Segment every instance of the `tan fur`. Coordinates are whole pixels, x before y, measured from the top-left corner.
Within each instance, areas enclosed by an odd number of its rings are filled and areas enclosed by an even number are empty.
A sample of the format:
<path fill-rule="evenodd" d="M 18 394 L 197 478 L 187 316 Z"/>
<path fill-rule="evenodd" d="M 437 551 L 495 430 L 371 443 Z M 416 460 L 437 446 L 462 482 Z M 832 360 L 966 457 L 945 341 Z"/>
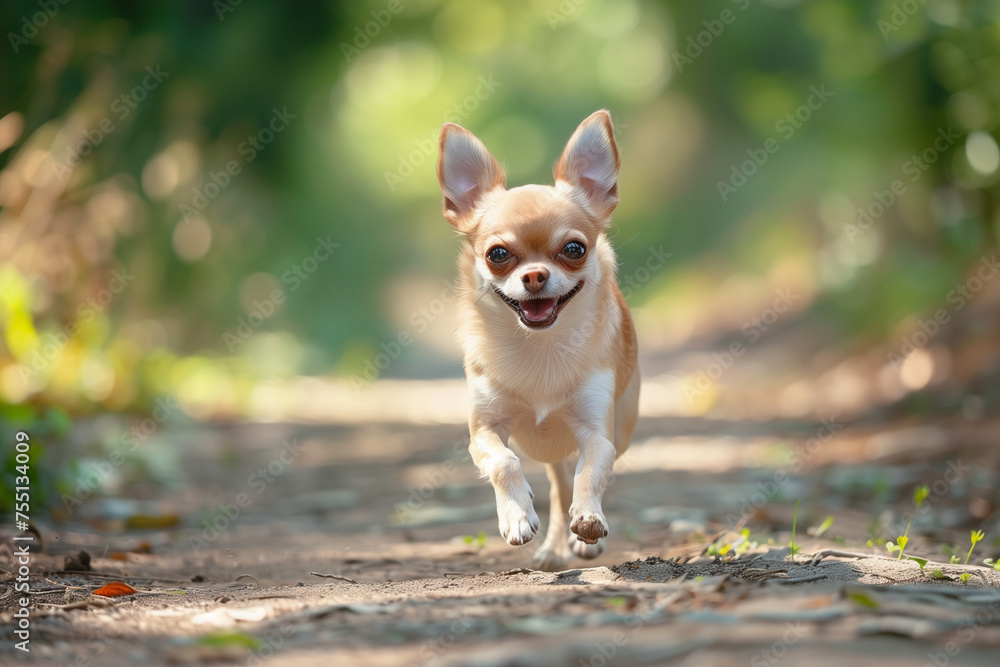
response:
<path fill-rule="evenodd" d="M 532 495 L 511 444 L 535 460 L 546 463 L 552 491 L 548 536 L 534 558 L 537 565 L 549 569 L 563 567 L 573 552 L 586 558 L 598 555 L 608 528 L 600 503 L 615 458 L 626 450 L 637 418 L 639 382 L 635 331 L 627 305 L 617 285 L 615 255 L 605 233 L 618 200 L 617 177 L 619 162 L 609 114 L 601 110 L 584 121 L 571 138 L 555 169 L 556 186 L 528 185 L 507 190 L 498 164 L 474 135 L 451 123 L 442 129 L 438 174 L 443 194 L 445 216 L 465 237 L 459 260 L 461 289 L 458 333 L 465 355 L 465 368 L 471 391 L 470 449 L 475 464 L 496 489 L 500 532 L 510 544 L 524 544 L 538 531 L 538 520 L 531 503 Z M 535 295 L 554 299 L 569 293 L 575 286 L 580 288 L 557 312 L 548 329 L 524 319 L 493 290 L 498 289 L 521 306 Z M 526 275 L 540 272 L 549 277 L 538 295 L 526 291 Z M 503 266 L 486 261 L 490 250 L 499 245 L 514 257 Z M 587 248 L 583 259 L 576 259 L 561 251 L 572 240 Z M 571 475 L 568 459 L 580 452 L 575 476 Z"/>

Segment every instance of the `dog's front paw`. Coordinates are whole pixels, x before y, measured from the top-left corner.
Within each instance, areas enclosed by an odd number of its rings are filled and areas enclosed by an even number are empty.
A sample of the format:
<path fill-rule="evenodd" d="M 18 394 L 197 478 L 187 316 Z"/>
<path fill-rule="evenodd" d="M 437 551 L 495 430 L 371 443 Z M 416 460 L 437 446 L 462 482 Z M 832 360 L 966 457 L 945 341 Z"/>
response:
<path fill-rule="evenodd" d="M 498 503 L 499 530 L 501 535 L 510 545 L 517 546 L 525 544 L 535 536 L 540 527 L 539 518 L 529 502 L 525 508 L 513 501 Z"/>
<path fill-rule="evenodd" d="M 579 539 L 588 544 L 596 544 L 599 539 L 608 536 L 607 521 L 600 511 L 573 511 L 571 508 L 571 514 L 572 518 L 570 526 L 570 530 L 577 535 Z"/>

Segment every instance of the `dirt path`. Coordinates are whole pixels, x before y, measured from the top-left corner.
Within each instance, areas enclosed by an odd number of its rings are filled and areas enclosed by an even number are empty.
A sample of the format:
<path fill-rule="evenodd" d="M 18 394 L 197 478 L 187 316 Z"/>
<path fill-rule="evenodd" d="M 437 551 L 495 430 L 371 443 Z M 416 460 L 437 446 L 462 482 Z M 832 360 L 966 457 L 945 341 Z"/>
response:
<path fill-rule="evenodd" d="M 996 665 L 1000 647 L 1000 571 L 930 563 L 922 571 L 915 561 L 831 556 L 811 565 L 804 554 L 826 549 L 873 553 L 865 544 L 879 523 L 894 527 L 905 517 L 914 484 L 950 479 L 916 516 L 907 553 L 945 562 L 942 544 L 968 545 L 969 512 L 979 491 L 994 483 L 992 451 L 997 422 L 935 424 L 943 437 L 928 445 L 911 424 L 846 424 L 811 454 L 806 447 L 821 425 L 804 422 L 741 424 L 694 419 L 645 419 L 629 456 L 621 461 L 605 507 L 613 528 L 608 553 L 560 574 L 527 571 L 535 544 L 513 549 L 498 540 L 492 490 L 477 477 L 464 449 L 463 426 L 173 425 L 157 433 L 161 474 L 144 485 L 122 487 L 121 496 L 147 499 L 133 503 L 88 499 L 68 523 L 40 525 L 46 549 L 32 559 L 34 601 L 30 655 L 15 651 L 10 640 L 0 646 L 0 660 L 81 665 L 155 664 L 382 665 L 841 665 Z M 729 563 L 698 554 L 741 519 L 757 544 Z M 141 593 L 102 601 L 90 592 L 113 579 L 128 583 Z M 65 556 L 83 548 L 91 557 L 92 572 L 61 572 Z M 794 505 L 801 498 L 797 539 L 803 550 L 792 563 L 786 556 Z M 527 466 L 540 515 L 547 511 L 543 469 Z M 136 517 L 178 518 L 180 526 L 162 530 L 135 530 Z M 806 535 L 828 515 L 836 521 L 820 540 Z M 994 532 L 977 549 L 973 562 L 995 553 Z M 6 596 L 0 623 L 10 629 L 14 596 Z M 14 571 L 12 556 L 0 550 L 0 570 Z"/>

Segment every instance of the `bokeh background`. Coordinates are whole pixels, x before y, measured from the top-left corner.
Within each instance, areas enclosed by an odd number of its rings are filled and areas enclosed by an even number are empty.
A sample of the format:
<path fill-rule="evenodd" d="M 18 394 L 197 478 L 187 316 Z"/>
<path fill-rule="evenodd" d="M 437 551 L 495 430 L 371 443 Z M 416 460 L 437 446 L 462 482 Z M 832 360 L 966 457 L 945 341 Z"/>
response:
<path fill-rule="evenodd" d="M 551 167 L 577 123 L 597 108 L 612 111 L 623 160 L 613 231 L 622 282 L 637 321 L 643 353 L 643 414 L 751 421 L 946 414 L 977 421 L 1000 405 L 997 266 L 1000 91 L 1000 1 L 733 0 L 693 3 L 634 0 L 394 0 L 347 3 L 176 2 L 139 3 L 92 0 L 46 8 L 32 1 L 4 2 L 0 76 L 0 410 L 5 441 L 26 424 L 41 446 L 60 452 L 35 466 L 51 504 L 89 458 L 100 461 L 122 444 L 122 427 L 73 429 L 112 414 L 155 430 L 163 420 L 344 423 L 385 419 L 461 423 L 461 361 L 452 336 L 454 260 L 459 241 L 442 217 L 435 171 L 437 130 L 448 119 L 473 130 L 506 166 L 509 185 L 551 182 Z M 117 474 L 136 477 L 165 467 L 146 447 L 136 447 Z M 4 481 L 0 507 L 12 502 Z"/>

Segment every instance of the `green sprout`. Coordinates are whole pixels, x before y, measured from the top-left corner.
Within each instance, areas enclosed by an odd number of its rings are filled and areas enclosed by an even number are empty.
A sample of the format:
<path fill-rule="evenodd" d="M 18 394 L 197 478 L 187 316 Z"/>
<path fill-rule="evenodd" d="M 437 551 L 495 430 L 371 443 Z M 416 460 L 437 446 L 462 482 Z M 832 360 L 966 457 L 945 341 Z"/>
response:
<path fill-rule="evenodd" d="M 470 546 L 475 546 L 478 550 L 484 548 L 487 536 L 486 533 L 481 531 L 476 537 L 469 535 L 463 536 L 463 541 Z"/>
<path fill-rule="evenodd" d="M 816 537 L 820 537 L 831 528 L 834 523 L 834 518 L 832 514 L 825 519 L 819 527 L 815 529 L 814 536 Z"/>
<path fill-rule="evenodd" d="M 797 519 L 798 508 L 801 500 L 798 500 L 795 506 L 795 510 L 793 516 L 793 527 L 791 540 L 789 544 L 790 552 L 793 562 L 795 557 L 795 556 L 802 548 L 795 543 Z"/>
<path fill-rule="evenodd" d="M 988 558 L 983 561 L 986 565 L 991 566 L 995 570 L 1000 571 L 1000 561 L 994 561 L 994 559 Z"/>
<path fill-rule="evenodd" d="M 848 598 L 849 598 L 860 606 L 871 609 L 875 609 L 879 607 L 879 604 L 867 594 L 862 591 L 855 591 L 848 593 Z"/>
<path fill-rule="evenodd" d="M 899 537 L 898 537 L 895 543 L 890 541 L 886 543 L 886 547 L 889 553 L 892 554 L 898 552 L 899 554 L 896 560 L 901 560 L 905 547 L 908 542 L 908 538 L 905 534 Z"/>
<path fill-rule="evenodd" d="M 962 583 L 966 583 L 970 580 L 971 576 L 971 574 L 966 572 L 967 573 L 962 573 L 960 576 Z"/>
<path fill-rule="evenodd" d="M 744 528 L 739 532 L 740 537 L 734 544 L 737 553 L 743 553 L 757 547 L 758 543 L 751 540 L 750 528 Z"/>
<path fill-rule="evenodd" d="M 897 560 L 901 560 L 904 554 L 904 550 L 909 540 L 908 533 L 912 524 L 915 513 L 911 516 L 903 535 L 898 537 L 895 543 L 887 542 L 886 547 L 890 554 L 898 552 Z M 913 499 L 914 505 L 917 510 L 929 495 L 929 489 L 927 485 L 914 488 Z"/>
<path fill-rule="evenodd" d="M 964 564 L 968 564 L 968 562 L 974 549 L 976 544 L 984 538 L 984 533 L 981 531 L 977 531 L 973 530 L 971 533 L 971 546 L 967 554 L 965 559 Z"/>
<path fill-rule="evenodd" d="M 943 579 L 946 577 L 941 569 L 935 569 L 931 571 L 931 576 L 936 579 Z"/>
<path fill-rule="evenodd" d="M 750 540 L 750 529 L 744 528 L 739 532 L 737 536 L 730 541 L 722 543 L 723 541 L 732 535 L 730 534 L 720 537 L 718 541 L 711 543 L 706 550 L 705 555 L 710 556 L 718 556 L 722 557 L 724 561 L 729 561 L 734 559 L 741 554 L 752 549 L 757 547 L 758 543 Z"/>

